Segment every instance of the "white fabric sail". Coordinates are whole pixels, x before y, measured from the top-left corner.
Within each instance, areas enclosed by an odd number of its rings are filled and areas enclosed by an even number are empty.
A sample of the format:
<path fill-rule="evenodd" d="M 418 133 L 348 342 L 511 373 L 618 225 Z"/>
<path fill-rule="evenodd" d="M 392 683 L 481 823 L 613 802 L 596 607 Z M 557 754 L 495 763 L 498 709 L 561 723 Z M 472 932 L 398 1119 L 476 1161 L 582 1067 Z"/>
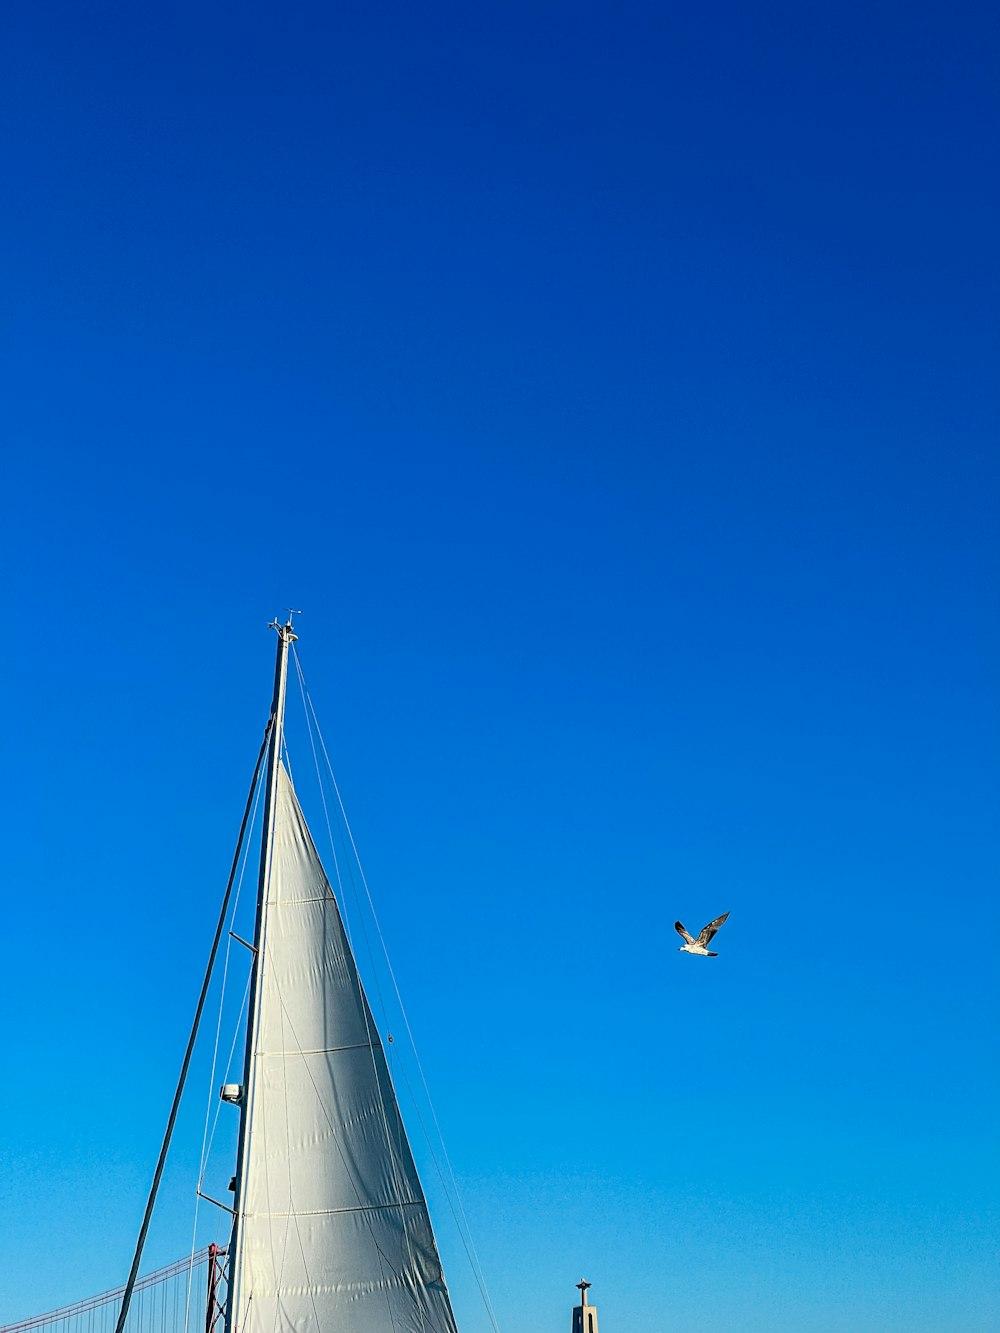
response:
<path fill-rule="evenodd" d="M 279 763 L 275 787 L 271 864 L 264 896 L 255 1029 L 252 1035 L 246 1114 L 249 1118 L 232 1285 L 235 1303 L 229 1327 L 245 1333 L 456 1333 L 456 1326 L 426 1205 L 389 1077 L 383 1047 L 366 999 L 337 905 L 285 769 Z"/>

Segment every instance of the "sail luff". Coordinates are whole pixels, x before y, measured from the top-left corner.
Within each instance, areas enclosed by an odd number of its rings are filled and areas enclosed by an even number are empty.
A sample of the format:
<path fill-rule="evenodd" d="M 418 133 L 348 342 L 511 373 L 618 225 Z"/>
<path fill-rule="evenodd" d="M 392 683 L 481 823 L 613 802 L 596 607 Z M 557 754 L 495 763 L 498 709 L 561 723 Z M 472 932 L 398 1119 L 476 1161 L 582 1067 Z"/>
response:
<path fill-rule="evenodd" d="M 354 1333 L 455 1333 L 455 1323 L 425 1201 L 399 1111 L 379 1031 L 368 1004 L 335 897 L 321 864 L 286 769 L 278 764 L 272 858 L 269 868 L 256 1026 L 247 1107 L 253 1121 L 244 1170 L 234 1310 L 238 1333 L 311 1333 L 336 1327 Z"/>
<path fill-rule="evenodd" d="M 233 1223 L 229 1246 L 229 1294 L 226 1304 L 225 1333 L 233 1333 L 233 1318 L 239 1302 L 239 1256 L 242 1241 L 240 1223 L 252 1120 L 251 1114 L 253 1061 L 252 1056 L 259 1019 L 259 979 L 266 923 L 267 884 L 272 854 L 275 810 L 274 800 L 283 736 L 287 678 L 288 647 L 296 639 L 290 619 L 285 625 L 273 622 L 278 635 L 271 712 L 271 730 L 268 756 L 256 909 L 244 1060 L 233 1212 Z"/>

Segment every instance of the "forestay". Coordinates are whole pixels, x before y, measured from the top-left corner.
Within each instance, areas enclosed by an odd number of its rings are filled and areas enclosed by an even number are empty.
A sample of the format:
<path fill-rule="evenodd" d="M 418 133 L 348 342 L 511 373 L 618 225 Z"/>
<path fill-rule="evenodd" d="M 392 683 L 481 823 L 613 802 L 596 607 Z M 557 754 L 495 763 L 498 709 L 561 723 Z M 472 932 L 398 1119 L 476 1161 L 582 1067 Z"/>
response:
<path fill-rule="evenodd" d="M 339 912 L 285 768 L 277 765 L 271 862 L 262 909 L 256 1022 L 251 1044 L 246 1113 L 249 1120 L 240 1202 L 230 1327 L 240 1333 L 311 1333 L 316 1330 L 350 1333 L 456 1333 L 454 1317 L 423 1195 L 388 1074 L 383 1047 L 364 993 Z"/>

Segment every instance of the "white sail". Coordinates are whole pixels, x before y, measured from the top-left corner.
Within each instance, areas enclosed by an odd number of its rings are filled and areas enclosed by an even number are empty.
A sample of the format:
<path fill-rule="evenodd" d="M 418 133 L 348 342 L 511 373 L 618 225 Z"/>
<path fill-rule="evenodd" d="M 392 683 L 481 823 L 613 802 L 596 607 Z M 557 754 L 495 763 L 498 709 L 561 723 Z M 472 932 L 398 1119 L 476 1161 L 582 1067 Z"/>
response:
<path fill-rule="evenodd" d="M 364 993 L 339 912 L 285 768 L 277 765 L 271 862 L 262 907 L 256 1024 L 252 1033 L 246 1113 L 248 1125 L 232 1286 L 235 1304 L 228 1326 L 243 1333 L 456 1333 L 455 1321 L 423 1195 L 388 1074 L 383 1048 Z"/>

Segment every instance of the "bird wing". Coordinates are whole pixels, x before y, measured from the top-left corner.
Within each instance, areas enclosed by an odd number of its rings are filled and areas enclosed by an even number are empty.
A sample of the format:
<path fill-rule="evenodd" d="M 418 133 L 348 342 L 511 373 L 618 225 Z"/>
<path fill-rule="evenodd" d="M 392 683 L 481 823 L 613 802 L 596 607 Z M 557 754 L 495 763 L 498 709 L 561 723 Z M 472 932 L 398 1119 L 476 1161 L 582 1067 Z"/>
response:
<path fill-rule="evenodd" d="M 675 930 L 683 937 L 688 944 L 693 944 L 695 943 L 694 939 L 685 928 L 681 922 L 677 921 L 674 925 Z"/>
<path fill-rule="evenodd" d="M 730 913 L 728 911 L 704 927 L 700 933 L 697 942 L 700 946 L 705 947 L 710 943 L 716 933 L 721 928 Z"/>

